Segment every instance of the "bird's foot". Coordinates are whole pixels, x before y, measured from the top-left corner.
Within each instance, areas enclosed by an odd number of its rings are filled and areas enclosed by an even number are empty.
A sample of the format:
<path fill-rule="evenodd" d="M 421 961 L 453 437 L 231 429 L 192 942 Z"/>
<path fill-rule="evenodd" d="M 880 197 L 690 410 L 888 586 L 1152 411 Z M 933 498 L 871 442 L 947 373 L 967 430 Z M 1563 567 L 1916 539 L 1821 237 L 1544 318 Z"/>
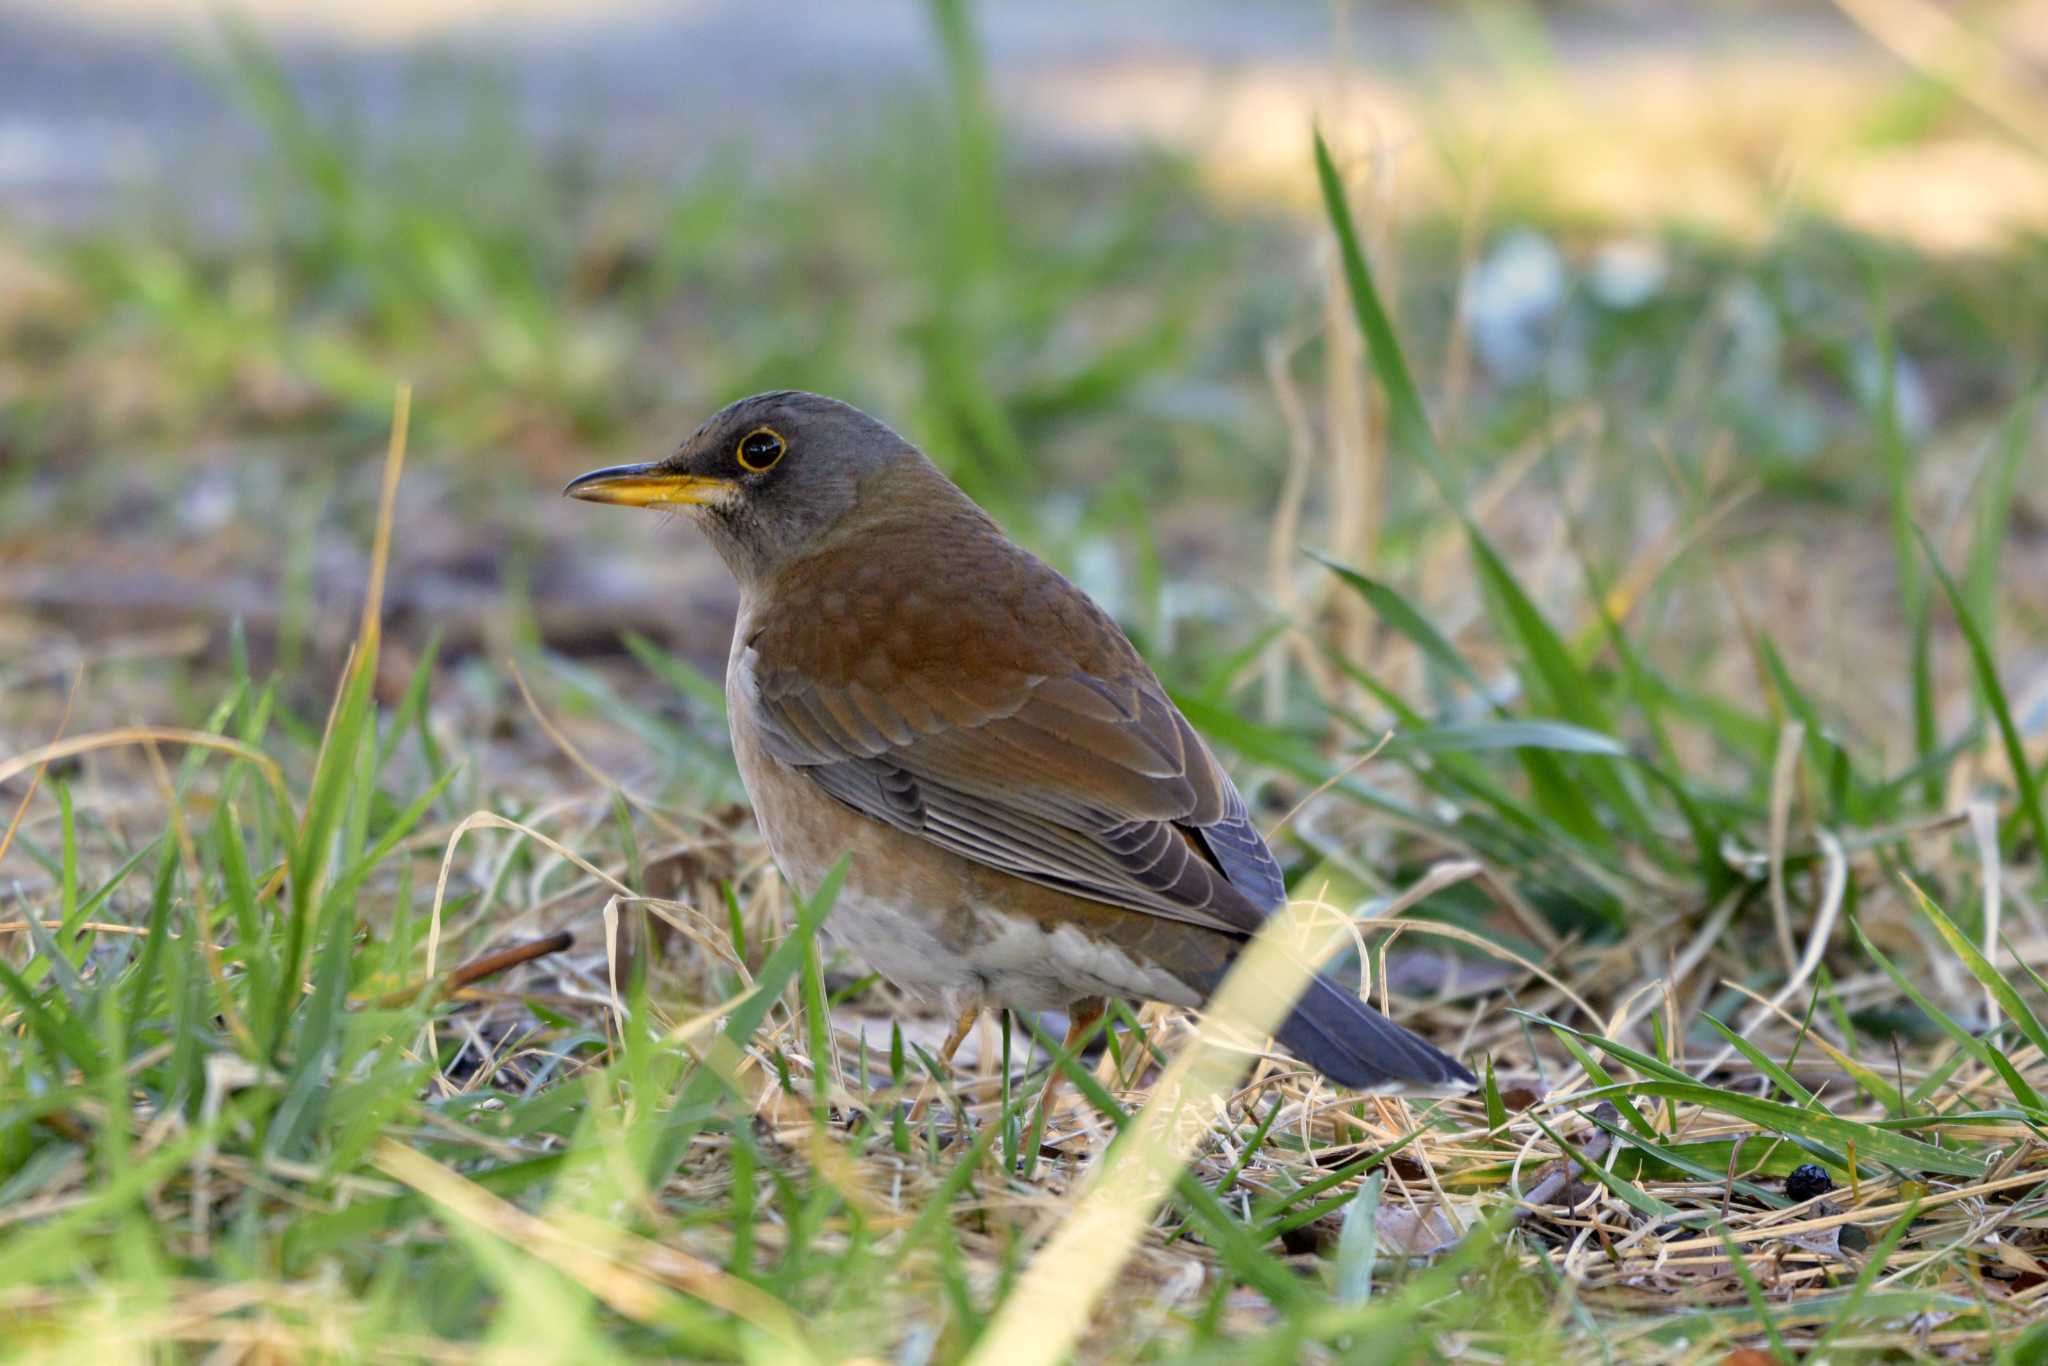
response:
<path fill-rule="evenodd" d="M 963 1010 L 940 1049 L 939 1060 L 942 1065 L 949 1065 L 968 1034 L 974 1026 L 980 1014 L 979 1007 L 970 1007 Z M 938 1085 L 937 1079 L 928 1075 L 925 1080 L 907 1118 L 913 1125 L 920 1120 Z"/>

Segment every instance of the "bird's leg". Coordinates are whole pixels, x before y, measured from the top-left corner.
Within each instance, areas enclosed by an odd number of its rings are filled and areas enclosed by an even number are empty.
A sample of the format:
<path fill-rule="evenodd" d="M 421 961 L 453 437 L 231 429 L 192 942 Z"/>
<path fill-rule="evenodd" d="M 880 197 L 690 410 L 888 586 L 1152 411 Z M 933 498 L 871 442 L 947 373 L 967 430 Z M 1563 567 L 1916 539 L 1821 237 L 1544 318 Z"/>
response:
<path fill-rule="evenodd" d="M 980 1013 L 979 1006 L 970 1006 L 963 1009 L 941 1047 L 938 1056 L 942 1064 L 949 1065 L 968 1034 L 974 1028 Z M 907 1117 L 909 1122 L 914 1123 L 920 1118 L 929 1100 L 936 1081 L 928 1075 Z"/>
<path fill-rule="evenodd" d="M 950 1065 L 955 1054 L 975 1025 L 980 1015 L 980 1007 L 968 1007 L 963 1010 L 943 1044 L 938 1056 L 942 1063 Z"/>
<path fill-rule="evenodd" d="M 1068 1027 L 1062 1045 L 1062 1053 L 1074 1053 L 1088 1033 L 1103 1016 L 1106 1010 L 1106 1000 L 1101 997 L 1086 997 L 1070 1005 L 1068 1011 Z M 1050 1121 L 1052 1103 L 1066 1074 L 1056 1057 L 1039 1099 L 1041 1128 Z"/>

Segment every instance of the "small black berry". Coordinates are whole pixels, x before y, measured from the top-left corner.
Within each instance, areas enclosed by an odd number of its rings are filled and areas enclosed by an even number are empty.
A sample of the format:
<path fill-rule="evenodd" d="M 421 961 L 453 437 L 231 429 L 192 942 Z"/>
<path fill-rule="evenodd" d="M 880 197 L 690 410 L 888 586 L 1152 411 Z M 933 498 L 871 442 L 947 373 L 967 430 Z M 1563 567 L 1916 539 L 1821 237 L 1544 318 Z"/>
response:
<path fill-rule="evenodd" d="M 1821 1166 L 1809 1163 L 1797 1167 L 1787 1176 L 1784 1187 L 1786 1195 L 1795 1202 L 1805 1202 L 1825 1193 L 1833 1188 L 1832 1180 Z"/>

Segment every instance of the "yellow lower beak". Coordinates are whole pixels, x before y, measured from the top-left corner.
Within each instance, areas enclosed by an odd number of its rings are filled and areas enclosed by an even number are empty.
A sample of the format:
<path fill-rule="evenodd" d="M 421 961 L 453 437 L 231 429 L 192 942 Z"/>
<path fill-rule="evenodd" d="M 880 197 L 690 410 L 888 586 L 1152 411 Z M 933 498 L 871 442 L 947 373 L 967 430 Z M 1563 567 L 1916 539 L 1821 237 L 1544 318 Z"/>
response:
<path fill-rule="evenodd" d="M 738 487 L 732 480 L 667 471 L 654 463 L 603 468 L 580 476 L 567 485 L 563 494 L 577 499 L 635 507 L 711 504 L 722 500 Z"/>

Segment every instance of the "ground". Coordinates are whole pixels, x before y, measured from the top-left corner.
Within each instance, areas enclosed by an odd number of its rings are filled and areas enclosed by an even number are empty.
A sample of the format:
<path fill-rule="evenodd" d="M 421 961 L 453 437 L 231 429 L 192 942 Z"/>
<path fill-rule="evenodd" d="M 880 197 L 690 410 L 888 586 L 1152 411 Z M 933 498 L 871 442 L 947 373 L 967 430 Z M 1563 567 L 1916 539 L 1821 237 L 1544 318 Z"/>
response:
<path fill-rule="evenodd" d="M 153 30 L 108 0 L 93 33 L 8 10 L 0 71 L 30 50 L 65 54 L 0 88 L 0 574 L 0 1350 L 27 1356 L 957 1357 L 1027 1345 L 1084 1359 L 2029 1359 L 2043 1286 L 2042 764 L 2048 757 L 2048 508 L 2039 491 L 2048 162 L 2024 5 L 1927 31 L 1910 5 L 1594 16 L 1576 7 L 1362 10 L 1197 8 L 1172 36 L 1124 12 L 1094 28 L 1061 6 L 887 10 L 857 64 L 833 24 L 597 7 L 569 37 L 533 17 L 335 41 L 282 24 Z M 1484 1074 L 1474 1097 L 1346 1096 L 1224 1026 L 1220 1070 L 1182 1083 L 1193 1017 L 1134 1002 L 1112 1016 L 1041 1134 L 1031 1104 L 1059 1018 L 985 1022 L 949 1069 L 930 1057 L 943 1033 L 846 960 L 822 958 L 738 798 L 719 707 L 731 588 L 687 527 L 556 498 L 581 469 L 661 453 L 726 398 L 791 383 L 842 395 L 888 418 L 1117 615 L 1247 791 L 1303 905 L 1359 935 L 1374 997 Z M 1030 1279 L 1078 1231 L 1122 1227 L 1135 1244 L 1097 1270 Z M 1107 1209 L 1148 1132 L 1188 1164 L 1170 1185 Z"/>

